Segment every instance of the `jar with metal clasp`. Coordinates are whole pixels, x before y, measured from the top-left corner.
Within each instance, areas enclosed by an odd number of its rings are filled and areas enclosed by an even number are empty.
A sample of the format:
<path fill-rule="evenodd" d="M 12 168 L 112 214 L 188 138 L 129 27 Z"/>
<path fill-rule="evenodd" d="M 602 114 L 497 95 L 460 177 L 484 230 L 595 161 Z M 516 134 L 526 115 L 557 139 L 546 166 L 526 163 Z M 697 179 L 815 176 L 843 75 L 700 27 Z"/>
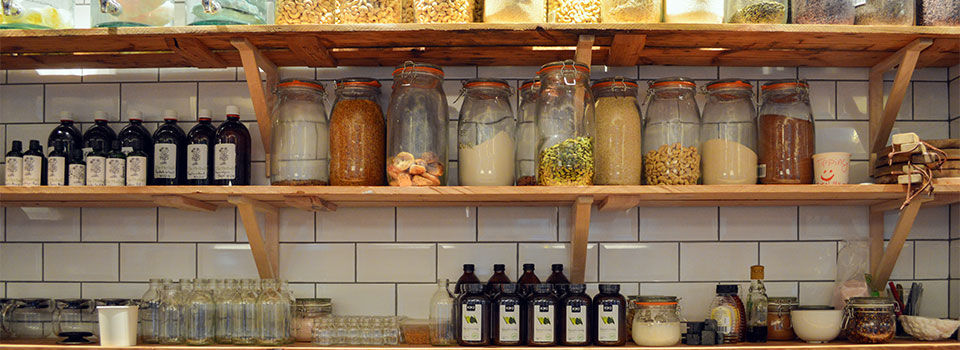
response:
<path fill-rule="evenodd" d="M 798 297 L 768 297 L 768 304 L 767 320 L 768 324 L 768 340 L 791 340 L 795 338 L 795 334 L 793 330 L 790 311 L 795 310 L 799 305 Z"/>
<path fill-rule="evenodd" d="M 896 303 L 892 299 L 885 297 L 856 297 L 849 300 L 844 310 L 843 323 L 843 333 L 849 341 L 856 343 L 886 343 L 893 339 L 896 331 L 896 320 L 895 313 L 897 309 Z"/>

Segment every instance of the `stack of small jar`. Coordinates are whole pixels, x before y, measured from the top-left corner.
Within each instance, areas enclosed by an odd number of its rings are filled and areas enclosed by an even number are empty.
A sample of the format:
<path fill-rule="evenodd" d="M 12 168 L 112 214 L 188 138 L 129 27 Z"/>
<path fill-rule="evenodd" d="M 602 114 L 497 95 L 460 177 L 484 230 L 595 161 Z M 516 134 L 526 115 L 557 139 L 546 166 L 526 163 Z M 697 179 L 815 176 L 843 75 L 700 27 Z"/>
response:
<path fill-rule="evenodd" d="M 378 317 L 364 316 L 340 316 L 336 317 L 327 317 L 316 319 L 313 331 L 313 343 L 320 346 L 341 345 L 397 345 L 400 340 L 400 331 L 397 317 L 393 316 Z"/>

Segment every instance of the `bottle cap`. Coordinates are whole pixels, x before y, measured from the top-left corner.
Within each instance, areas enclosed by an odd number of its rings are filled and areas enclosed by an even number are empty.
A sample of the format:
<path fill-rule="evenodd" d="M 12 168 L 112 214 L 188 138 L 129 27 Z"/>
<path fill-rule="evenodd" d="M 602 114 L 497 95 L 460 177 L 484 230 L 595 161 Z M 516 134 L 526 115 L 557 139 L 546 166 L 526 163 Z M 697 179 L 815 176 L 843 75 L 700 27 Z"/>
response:
<path fill-rule="evenodd" d="M 463 288 L 468 293 L 480 293 L 483 291 L 483 287 L 481 284 L 477 283 L 471 283 L 469 284 L 465 284 Z"/>
<path fill-rule="evenodd" d="M 163 118 L 165 121 L 168 120 L 177 120 L 177 112 L 171 109 L 167 109 L 163 111 Z"/>
<path fill-rule="evenodd" d="M 211 119 L 211 113 L 209 109 L 200 109 L 198 112 L 198 119 L 202 119 L 200 120 L 207 119 L 207 120 Z"/>
<path fill-rule="evenodd" d="M 505 264 L 494 264 L 493 270 L 496 272 L 501 272 L 505 271 Z"/>
<path fill-rule="evenodd" d="M 575 294 L 584 293 L 586 290 L 586 285 L 584 284 L 570 284 L 566 286 L 570 294 L 571 293 Z"/>
<path fill-rule="evenodd" d="M 233 105 L 230 105 L 226 106 L 226 112 L 225 114 L 229 116 L 230 115 L 239 115 L 239 109 L 237 106 Z"/>
<path fill-rule="evenodd" d="M 30 139 L 29 144 L 30 149 L 39 149 L 41 148 L 39 140 L 31 140 Z"/>
<path fill-rule="evenodd" d="M 530 270 L 530 271 L 534 270 L 535 264 L 531 263 L 527 263 L 523 264 L 523 270 Z"/>
<path fill-rule="evenodd" d="M 141 121 L 143 120 L 142 116 L 142 112 L 138 110 L 134 110 L 129 112 L 129 120 L 134 120 Z"/>
<path fill-rule="evenodd" d="M 601 284 L 597 287 L 601 293 L 608 294 L 615 294 L 619 293 L 620 289 L 620 285 L 618 284 Z"/>
<path fill-rule="evenodd" d="M 22 141 L 18 140 L 14 140 L 13 142 L 12 140 L 12 147 L 10 148 L 17 150 L 21 150 L 22 148 Z"/>
<path fill-rule="evenodd" d="M 552 264 L 552 270 L 556 272 L 559 271 L 563 271 L 563 264 Z"/>
<path fill-rule="evenodd" d="M 764 266 L 760 265 L 753 265 L 750 269 L 750 276 L 751 280 L 760 280 L 764 279 Z"/>
<path fill-rule="evenodd" d="M 105 112 L 101 110 L 97 110 L 94 114 L 94 120 L 97 121 L 105 121 L 107 120 L 107 116 Z"/>
<path fill-rule="evenodd" d="M 510 294 L 515 293 L 517 289 L 517 285 L 513 283 L 508 283 L 504 284 L 500 284 L 499 286 L 499 290 L 503 293 Z"/>
<path fill-rule="evenodd" d="M 553 290 L 552 285 L 547 283 L 541 283 L 534 286 L 534 292 L 540 294 L 548 294 L 552 292 Z"/>
<path fill-rule="evenodd" d="M 738 292 L 738 285 L 725 285 L 721 284 L 716 286 L 716 293 L 719 294 L 737 294 Z"/>
<path fill-rule="evenodd" d="M 72 122 L 73 121 L 71 113 L 68 111 L 61 111 L 60 114 L 60 120 L 61 122 L 70 121 Z"/>
<path fill-rule="evenodd" d="M 463 267 L 463 271 L 466 272 L 471 273 L 475 271 L 475 268 L 474 264 L 464 264 Z"/>

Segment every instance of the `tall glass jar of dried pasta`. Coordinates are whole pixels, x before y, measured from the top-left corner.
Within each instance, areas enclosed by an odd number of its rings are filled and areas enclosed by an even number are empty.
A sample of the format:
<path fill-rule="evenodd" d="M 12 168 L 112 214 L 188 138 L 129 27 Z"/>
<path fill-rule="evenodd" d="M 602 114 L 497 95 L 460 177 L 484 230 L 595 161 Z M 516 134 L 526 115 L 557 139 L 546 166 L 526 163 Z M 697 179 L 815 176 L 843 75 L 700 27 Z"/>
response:
<path fill-rule="evenodd" d="M 642 172 L 641 144 L 641 116 L 637 98 L 637 82 L 619 77 L 598 80 L 592 87 L 596 100 L 596 132 L 594 140 L 594 152 L 595 166 L 594 185 L 640 185 Z"/>
<path fill-rule="evenodd" d="M 458 164 L 459 184 L 463 186 L 509 186 L 514 185 L 516 144 L 515 140 L 516 122 L 509 99 L 512 95 L 509 84 L 505 80 L 497 79 L 479 78 L 469 80 L 464 83 L 462 92 L 463 102 L 460 112 L 458 127 Z"/>
<path fill-rule="evenodd" d="M 386 126 L 383 112 L 378 102 L 381 84 L 377 80 L 370 78 L 348 78 L 336 81 L 336 99 L 331 113 L 330 130 L 330 184 L 336 186 L 375 186 L 384 184 Z"/>
<path fill-rule="evenodd" d="M 416 63 L 408 61 L 394 70 L 393 74 L 394 82 L 390 103 L 387 114 L 387 151 L 386 170 L 388 183 L 392 186 L 437 186 L 445 184 L 445 173 L 447 168 L 448 130 L 448 106 L 442 86 L 444 74 L 441 67 L 426 63 Z"/>
<path fill-rule="evenodd" d="M 739 79 L 725 79 L 709 83 L 706 87 L 707 100 L 702 115 L 701 140 L 703 183 L 708 185 L 719 184 L 755 184 L 757 180 L 757 160 L 756 145 L 757 131 L 756 122 L 757 110 L 754 101 L 753 87 L 749 82 Z"/>
<path fill-rule="evenodd" d="M 536 166 L 536 160 L 538 152 L 538 134 L 536 124 L 536 112 L 541 82 L 537 79 L 523 81 L 519 89 L 519 102 L 517 116 L 518 123 L 517 130 L 516 165 L 516 184 L 519 186 L 536 185 L 536 177 L 537 173 Z"/>
<path fill-rule="evenodd" d="M 272 142 L 270 158 L 270 179 L 272 185 L 329 185 L 329 137 L 328 120 L 324 103 L 324 89 L 319 82 L 307 80 L 288 79 L 280 82 L 277 86 L 276 99 L 272 114 Z"/>
<path fill-rule="evenodd" d="M 657 79 L 649 84 L 646 116 L 643 139 L 644 177 L 648 185 L 697 185 L 700 178 L 700 114 L 697 102 L 695 100 L 696 84 L 688 78 L 678 77 Z"/>
<path fill-rule="evenodd" d="M 541 83 L 541 88 L 537 106 L 537 127 L 539 135 L 538 148 L 538 184 L 543 185 L 592 185 L 594 172 L 594 154 L 593 139 L 595 132 L 595 111 L 593 94 L 588 85 L 590 70 L 589 66 L 569 60 L 544 64 L 538 73 Z"/>

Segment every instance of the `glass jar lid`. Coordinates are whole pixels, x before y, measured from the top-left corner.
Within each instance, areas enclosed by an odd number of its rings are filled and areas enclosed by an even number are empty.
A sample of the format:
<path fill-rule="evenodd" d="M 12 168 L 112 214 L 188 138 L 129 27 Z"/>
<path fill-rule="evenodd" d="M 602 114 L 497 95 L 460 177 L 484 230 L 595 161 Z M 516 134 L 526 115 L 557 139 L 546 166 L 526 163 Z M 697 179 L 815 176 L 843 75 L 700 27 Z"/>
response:
<path fill-rule="evenodd" d="M 298 298 L 294 301 L 295 309 L 299 312 L 323 313 L 327 314 L 332 313 L 333 306 L 332 305 L 332 298 Z"/>
<path fill-rule="evenodd" d="M 537 79 L 524 80 L 521 84 L 518 90 L 523 91 L 529 89 L 535 89 L 539 88 L 541 83 L 540 84 L 539 78 Z"/>
<path fill-rule="evenodd" d="M 542 65 L 540 69 L 537 73 L 538 75 L 546 72 L 564 68 L 570 69 L 574 69 L 581 72 L 590 73 L 590 67 L 584 64 L 577 62 L 573 60 L 565 60 L 563 61 L 558 61 L 552 62 Z"/>
<path fill-rule="evenodd" d="M 853 308 L 870 308 L 891 307 L 895 305 L 895 303 L 892 298 L 886 297 L 853 297 L 848 300 L 847 306 Z"/>
<path fill-rule="evenodd" d="M 764 92 L 783 89 L 805 89 L 810 88 L 808 84 L 805 80 L 789 79 L 785 79 L 783 80 L 779 80 L 771 81 L 766 83 L 761 86 L 761 90 Z"/>
<path fill-rule="evenodd" d="M 752 90 L 753 85 L 745 80 L 741 79 L 732 78 L 730 79 L 724 79 L 718 80 L 711 82 L 706 86 L 706 91 L 711 92 L 723 89 L 737 89 Z"/>
<path fill-rule="evenodd" d="M 643 306 L 655 306 L 676 305 L 678 302 L 678 298 L 675 296 L 651 295 L 647 295 L 645 296 L 638 296 L 637 301 L 638 305 Z"/>
<path fill-rule="evenodd" d="M 593 89 L 611 88 L 616 89 L 618 88 L 623 89 L 631 88 L 636 89 L 638 85 L 636 81 L 619 76 L 615 77 L 605 78 L 597 80 L 592 86 Z"/>
<path fill-rule="evenodd" d="M 803 306 L 799 306 L 795 309 L 798 310 L 832 310 L 836 309 L 832 306 L 826 305 L 805 305 Z"/>
<path fill-rule="evenodd" d="M 20 304 L 16 307 L 21 308 L 45 309 L 50 307 L 50 300 L 42 298 L 26 298 L 18 300 Z"/>
<path fill-rule="evenodd" d="M 475 79 L 466 80 L 463 84 L 463 89 L 480 88 L 496 88 L 509 89 L 509 85 L 507 81 L 502 79 L 488 78 L 477 78 Z"/>
<path fill-rule="evenodd" d="M 279 82 L 277 86 L 278 89 L 283 88 L 308 88 L 318 90 L 322 92 L 324 89 L 321 83 L 317 81 L 312 80 L 298 79 L 284 79 Z"/>
<path fill-rule="evenodd" d="M 60 309 L 68 310 L 69 309 L 78 309 L 83 310 L 91 308 L 91 304 L 89 299 L 68 298 L 66 299 L 56 299 L 55 301 Z"/>
<path fill-rule="evenodd" d="M 351 78 L 346 78 L 335 80 L 335 84 L 337 88 L 354 87 L 358 87 L 381 88 L 381 83 L 377 80 L 372 78 L 360 77 L 349 77 Z"/>
<path fill-rule="evenodd" d="M 678 88 L 695 89 L 696 85 L 690 78 L 682 77 L 666 77 L 648 83 L 651 89 L 672 88 Z"/>
<path fill-rule="evenodd" d="M 780 306 L 791 306 L 795 307 L 799 305 L 799 301 L 797 297 L 768 297 L 768 304 L 771 306 L 775 305 Z"/>
<path fill-rule="evenodd" d="M 406 73 L 417 72 L 421 72 L 433 74 L 441 77 L 445 76 L 441 66 L 428 63 L 418 63 L 410 61 L 406 61 L 406 62 L 396 67 L 393 73 L 394 76 L 400 75 Z"/>

